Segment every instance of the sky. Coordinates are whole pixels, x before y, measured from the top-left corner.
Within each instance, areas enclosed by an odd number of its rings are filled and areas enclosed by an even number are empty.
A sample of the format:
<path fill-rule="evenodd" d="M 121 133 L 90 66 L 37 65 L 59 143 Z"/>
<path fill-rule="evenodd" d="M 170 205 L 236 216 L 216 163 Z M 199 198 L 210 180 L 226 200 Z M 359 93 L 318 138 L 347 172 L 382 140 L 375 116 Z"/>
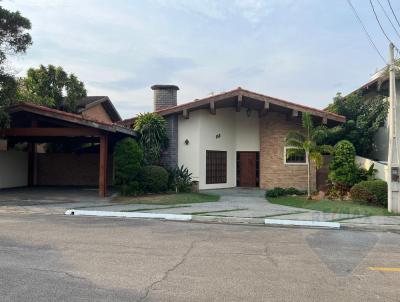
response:
<path fill-rule="evenodd" d="M 174 84 L 179 86 L 178 103 L 183 103 L 239 87 L 312 107 L 323 108 L 330 103 L 337 92 L 348 93 L 366 83 L 374 72 L 383 66 L 384 62 L 370 45 L 360 25 L 355 18 L 346 0 L 130 0 L 67 0 L 2 0 L 1 5 L 10 10 L 19 10 L 21 14 L 31 20 L 33 44 L 25 54 L 10 59 L 17 76 L 24 76 L 28 68 L 51 64 L 63 67 L 67 72 L 76 74 L 85 84 L 89 95 L 108 95 L 124 119 L 152 110 L 152 91 L 149 87 L 154 84 Z M 384 58 L 388 56 L 388 43 L 380 30 L 367 0 L 351 0 Z M 390 25 L 378 3 L 374 0 L 377 12 L 388 35 L 400 48 L 400 38 Z M 400 19 L 400 1 L 392 0 L 392 6 Z M 391 13 L 386 0 L 379 0 L 388 14 Z"/>

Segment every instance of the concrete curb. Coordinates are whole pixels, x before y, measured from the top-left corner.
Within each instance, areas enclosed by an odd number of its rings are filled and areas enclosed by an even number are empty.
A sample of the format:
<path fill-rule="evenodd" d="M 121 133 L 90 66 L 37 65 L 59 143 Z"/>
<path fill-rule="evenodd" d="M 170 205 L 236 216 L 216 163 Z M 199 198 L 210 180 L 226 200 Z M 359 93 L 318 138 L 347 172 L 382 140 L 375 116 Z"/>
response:
<path fill-rule="evenodd" d="M 363 224 L 345 223 L 341 223 L 341 228 L 345 230 L 364 231 L 368 231 L 389 232 L 400 232 L 400 225 L 390 225 L 384 224 L 386 225 L 368 224 Z"/>
<path fill-rule="evenodd" d="M 102 211 L 76 210 L 72 209 L 66 211 L 64 215 L 79 216 L 85 216 L 108 217 L 132 218 L 144 218 L 161 219 L 177 221 L 188 221 L 192 220 L 192 215 L 187 215 L 165 214 L 152 213 L 134 212 L 124 212 Z"/>
<path fill-rule="evenodd" d="M 268 225 L 288 226 L 292 226 L 320 228 L 340 229 L 341 225 L 340 223 L 336 222 L 311 221 L 293 220 L 272 219 L 265 219 L 265 224 Z"/>

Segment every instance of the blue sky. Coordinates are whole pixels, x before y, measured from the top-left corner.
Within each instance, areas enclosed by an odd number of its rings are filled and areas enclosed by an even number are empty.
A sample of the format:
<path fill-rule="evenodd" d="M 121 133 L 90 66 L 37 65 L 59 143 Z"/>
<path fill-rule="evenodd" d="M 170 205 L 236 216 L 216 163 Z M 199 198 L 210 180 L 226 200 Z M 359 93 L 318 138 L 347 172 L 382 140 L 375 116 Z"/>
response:
<path fill-rule="evenodd" d="M 178 102 L 182 103 L 214 93 L 230 90 L 239 86 L 272 96 L 319 108 L 326 106 L 338 91 L 348 93 L 363 84 L 383 63 L 371 47 L 360 26 L 356 21 L 346 0 L 214 0 L 179 0 L 103 1 L 77 0 L 60 1 L 29 0 L 11 1 L 2 1 L 2 5 L 9 9 L 18 10 L 32 21 L 32 35 L 34 43 L 25 55 L 14 57 L 12 61 L 17 75 L 24 75 L 26 68 L 50 64 L 63 66 L 67 72 L 75 73 L 86 85 L 89 95 L 108 95 L 124 118 L 152 109 L 152 92 L 149 87 L 154 84 L 175 84 L 179 86 Z M 380 31 L 367 0 L 352 0 L 383 55 L 387 56 L 387 42 Z M 395 35 L 375 0 L 383 24 L 396 44 L 400 46 L 400 38 Z M 400 18 L 400 1 L 391 0 L 392 5 Z M 387 4 L 386 0 L 380 0 L 383 5 Z"/>

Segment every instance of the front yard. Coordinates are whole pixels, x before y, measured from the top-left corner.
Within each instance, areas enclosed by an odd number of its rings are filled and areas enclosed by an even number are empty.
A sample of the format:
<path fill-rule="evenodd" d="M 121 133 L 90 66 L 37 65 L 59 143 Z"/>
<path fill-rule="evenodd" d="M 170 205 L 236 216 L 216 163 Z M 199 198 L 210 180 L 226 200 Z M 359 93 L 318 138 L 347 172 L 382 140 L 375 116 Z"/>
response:
<path fill-rule="evenodd" d="M 357 203 L 350 201 L 317 200 L 307 200 L 306 197 L 301 196 L 286 196 L 282 197 L 273 198 L 269 197 L 267 198 L 270 203 L 301 208 L 319 211 L 326 213 L 334 213 L 349 214 L 371 216 L 396 216 L 396 214 L 388 212 L 386 208 L 370 205 L 366 205 Z"/>
<path fill-rule="evenodd" d="M 142 204 L 165 205 L 174 205 L 194 203 L 214 202 L 218 201 L 220 197 L 216 195 L 201 193 L 172 193 L 170 194 L 151 194 L 142 196 L 132 197 L 124 197 L 118 196 L 113 199 L 114 202 L 120 202 L 128 204 Z"/>

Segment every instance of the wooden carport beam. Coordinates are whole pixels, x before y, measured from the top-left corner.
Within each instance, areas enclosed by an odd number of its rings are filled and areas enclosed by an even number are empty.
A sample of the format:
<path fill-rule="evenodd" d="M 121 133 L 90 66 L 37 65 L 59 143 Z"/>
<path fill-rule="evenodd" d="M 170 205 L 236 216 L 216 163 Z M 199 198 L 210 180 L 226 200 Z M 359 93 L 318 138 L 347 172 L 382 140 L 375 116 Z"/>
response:
<path fill-rule="evenodd" d="M 269 102 L 265 100 L 264 102 L 264 106 L 263 107 L 260 111 L 259 116 L 262 117 L 266 115 L 267 115 L 267 114 L 269 110 L 270 103 Z"/>
<path fill-rule="evenodd" d="M 107 193 L 107 173 L 108 141 L 108 137 L 107 135 L 104 135 L 100 136 L 100 146 L 99 167 L 99 196 L 102 197 L 106 197 Z"/>
<path fill-rule="evenodd" d="M 214 115 L 216 114 L 215 101 L 213 100 L 211 101 L 210 102 L 210 113 Z"/>
<path fill-rule="evenodd" d="M 240 112 L 242 105 L 243 101 L 242 99 L 242 95 L 240 94 L 239 93 L 238 97 L 236 109 L 236 112 Z"/>
<path fill-rule="evenodd" d="M 13 128 L 2 130 L 0 130 L 0 136 L 10 136 L 33 137 L 82 137 L 89 136 L 100 137 L 100 131 L 96 129 L 87 128 L 83 128 L 79 127 L 80 128 Z"/>
<path fill-rule="evenodd" d="M 183 114 L 183 118 L 185 119 L 189 119 L 189 113 L 187 109 L 184 109 L 182 113 Z"/>

